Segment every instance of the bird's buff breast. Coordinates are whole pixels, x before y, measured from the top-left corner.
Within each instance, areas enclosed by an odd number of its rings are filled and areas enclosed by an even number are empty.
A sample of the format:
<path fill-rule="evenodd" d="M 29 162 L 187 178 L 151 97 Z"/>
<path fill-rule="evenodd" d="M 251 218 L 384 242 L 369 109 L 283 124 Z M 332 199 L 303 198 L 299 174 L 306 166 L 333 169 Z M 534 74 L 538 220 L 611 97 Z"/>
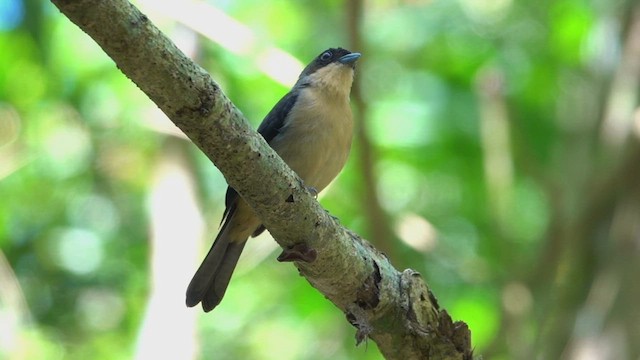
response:
<path fill-rule="evenodd" d="M 348 95 L 328 94 L 321 89 L 309 87 L 301 90 L 298 100 L 288 117 L 285 126 L 279 135 L 275 137 L 271 144 L 274 149 L 293 170 L 300 176 L 307 186 L 312 186 L 318 191 L 323 190 L 338 174 L 344 166 L 349 154 L 352 138 L 353 124 Z"/>

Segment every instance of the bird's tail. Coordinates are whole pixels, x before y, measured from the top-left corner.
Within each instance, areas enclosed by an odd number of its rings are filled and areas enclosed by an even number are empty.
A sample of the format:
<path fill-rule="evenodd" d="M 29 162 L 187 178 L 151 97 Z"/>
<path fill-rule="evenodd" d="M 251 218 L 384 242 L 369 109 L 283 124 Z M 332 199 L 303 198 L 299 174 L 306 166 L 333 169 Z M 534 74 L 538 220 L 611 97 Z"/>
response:
<path fill-rule="evenodd" d="M 217 306 L 223 298 L 233 272 L 244 247 L 246 243 L 246 239 L 232 239 L 231 228 L 230 223 L 233 216 L 228 216 L 207 255 L 193 277 L 188 287 L 186 295 L 186 305 L 191 308 L 201 302 L 205 312 L 209 312 Z"/>

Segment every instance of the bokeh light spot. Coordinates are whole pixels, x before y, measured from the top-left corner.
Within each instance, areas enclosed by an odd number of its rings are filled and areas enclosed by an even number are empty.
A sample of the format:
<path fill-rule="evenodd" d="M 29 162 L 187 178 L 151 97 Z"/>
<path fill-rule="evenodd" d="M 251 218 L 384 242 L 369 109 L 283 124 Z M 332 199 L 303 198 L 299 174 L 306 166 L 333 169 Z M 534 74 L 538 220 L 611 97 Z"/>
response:
<path fill-rule="evenodd" d="M 93 232 L 82 229 L 74 228 L 57 231 L 56 236 L 56 260 L 59 266 L 73 273 L 81 275 L 87 274 L 95 271 L 102 262 L 104 253 L 103 246 L 103 241 Z"/>
<path fill-rule="evenodd" d="M 423 252 L 427 252 L 433 250 L 437 243 L 437 231 L 433 225 L 424 218 L 414 213 L 410 213 L 401 217 L 396 227 L 396 231 L 401 240 L 416 250 Z"/>
<path fill-rule="evenodd" d="M 51 174 L 59 178 L 64 178 L 76 174 L 85 169 L 88 165 L 89 157 L 91 149 L 91 143 L 87 131 L 79 126 L 62 126 L 50 132 L 44 140 L 43 145 L 44 151 L 41 165 Z"/>
<path fill-rule="evenodd" d="M 124 300 L 116 293 L 108 289 L 89 289 L 82 292 L 78 298 L 76 305 L 77 314 L 80 319 L 80 323 L 92 330 L 109 330 L 118 326 L 123 318 L 125 311 L 125 307 Z"/>

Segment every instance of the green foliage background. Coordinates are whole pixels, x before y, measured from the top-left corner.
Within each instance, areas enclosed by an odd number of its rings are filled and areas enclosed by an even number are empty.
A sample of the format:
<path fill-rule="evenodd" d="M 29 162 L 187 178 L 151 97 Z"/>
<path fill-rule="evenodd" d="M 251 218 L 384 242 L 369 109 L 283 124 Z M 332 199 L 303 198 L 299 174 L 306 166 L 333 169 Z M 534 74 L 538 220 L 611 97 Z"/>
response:
<path fill-rule="evenodd" d="M 640 70 L 632 61 L 638 51 L 638 6 L 632 1 L 567 0 L 532 2 L 516 0 L 458 0 L 413 1 L 371 0 L 364 2 L 362 22 L 358 24 L 363 56 L 357 75 L 362 99 L 359 110 L 371 149 L 356 141 L 348 167 L 320 201 L 349 228 L 374 241 L 400 270 L 409 267 L 421 272 L 443 307 L 472 328 L 475 353 L 493 359 L 566 358 L 639 358 L 639 288 L 630 275 L 638 270 L 640 182 L 632 157 L 640 126 L 635 118 Z M 149 296 L 154 291 L 153 190 L 164 162 L 175 161 L 190 178 L 206 229 L 198 245 L 198 258 L 182 267 L 169 260 L 157 265 L 186 282 L 215 234 L 225 193 L 225 181 L 209 161 L 171 126 L 153 105 L 117 68 L 95 43 L 48 3 L 36 0 L 4 0 L 0 10 L 0 359 L 124 359 L 144 356 L 140 344 L 150 312 Z M 355 348 L 354 331 L 341 313 L 307 284 L 291 265 L 276 263 L 277 249 L 255 243 L 273 241 L 264 236 L 248 244 L 249 260 L 242 261 L 223 304 L 210 314 L 200 315 L 199 309 L 174 308 L 169 311 L 198 321 L 187 326 L 159 311 L 155 318 L 166 337 L 154 345 L 159 354 L 176 352 L 183 358 L 248 359 L 381 359 L 373 341 Z M 208 2 L 251 29 L 260 47 L 275 46 L 306 62 L 328 47 L 349 45 L 347 1 L 221 1 Z M 158 10 L 165 1 L 137 3 L 159 27 L 208 70 L 244 115 L 256 125 L 288 88 L 264 75 L 256 53 L 239 54 L 193 31 L 191 21 Z M 372 153 L 376 199 L 367 198 L 361 163 L 363 153 Z M 376 237 L 373 224 L 380 222 L 392 230 L 390 238 Z M 373 219 L 366 210 L 372 200 L 379 204 L 385 216 Z M 185 336 L 200 340 L 194 345 L 174 340 Z M 170 240 L 178 246 L 186 240 L 178 234 Z M 174 292 L 179 307 L 185 293 Z"/>

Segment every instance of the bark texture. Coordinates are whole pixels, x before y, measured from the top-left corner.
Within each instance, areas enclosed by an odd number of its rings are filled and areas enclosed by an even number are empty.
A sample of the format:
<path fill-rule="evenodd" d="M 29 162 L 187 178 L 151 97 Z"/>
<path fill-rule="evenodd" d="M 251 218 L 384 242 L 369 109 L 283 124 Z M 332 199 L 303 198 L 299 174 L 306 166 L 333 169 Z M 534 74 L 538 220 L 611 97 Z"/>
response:
<path fill-rule="evenodd" d="M 211 160 L 221 171 L 227 180 L 255 210 L 282 248 L 305 246 L 315 253 L 315 261 L 308 263 L 295 263 L 301 274 L 322 294 L 344 312 L 348 321 L 356 327 L 356 338 L 359 343 L 368 338 L 375 341 L 386 359 L 468 359 L 472 357 L 469 330 L 464 322 L 453 322 L 445 310 L 439 307 L 435 298 L 419 274 L 411 269 L 400 272 L 393 267 L 385 256 L 357 235 L 343 227 L 310 196 L 299 179 L 252 128 L 206 72 L 187 57 L 150 22 L 148 18 L 126 0 L 52 0 L 62 13 L 96 41 L 114 61 L 120 70 L 136 84 Z"/>

